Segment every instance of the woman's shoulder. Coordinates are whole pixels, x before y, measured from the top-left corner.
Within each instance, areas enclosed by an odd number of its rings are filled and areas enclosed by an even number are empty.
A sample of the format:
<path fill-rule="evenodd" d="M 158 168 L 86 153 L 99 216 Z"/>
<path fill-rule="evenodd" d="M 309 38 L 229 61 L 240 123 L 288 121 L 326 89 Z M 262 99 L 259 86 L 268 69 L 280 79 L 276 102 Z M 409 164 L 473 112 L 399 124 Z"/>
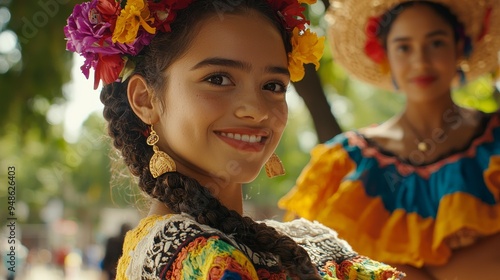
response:
<path fill-rule="evenodd" d="M 368 148 L 368 143 L 359 130 L 350 130 L 341 133 L 326 142 L 318 144 L 312 149 L 310 153 L 312 162 L 320 161 L 320 163 L 324 161 L 326 165 L 331 165 L 333 160 L 335 161 L 336 165 L 353 161 L 357 164 L 364 156 L 364 149 Z"/>
<path fill-rule="evenodd" d="M 264 220 L 266 224 L 273 227 L 279 232 L 291 238 L 307 251 L 312 261 L 317 267 L 324 279 L 331 279 L 330 276 L 334 279 L 392 279 L 401 279 L 405 274 L 390 266 L 357 254 L 345 240 L 339 238 L 337 232 L 316 221 L 310 221 L 302 218 L 286 222 L 280 222 L 273 220 Z"/>
<path fill-rule="evenodd" d="M 341 263 L 342 261 L 356 257 L 357 255 L 346 241 L 339 238 L 337 232 L 329 228 L 318 222 L 301 218 L 286 222 L 280 222 L 273 220 L 268 220 L 262 221 L 271 226 L 281 233 L 292 238 L 293 240 L 306 249 L 316 265 L 320 266 L 325 265 L 327 261 L 332 261 L 336 263 Z"/>

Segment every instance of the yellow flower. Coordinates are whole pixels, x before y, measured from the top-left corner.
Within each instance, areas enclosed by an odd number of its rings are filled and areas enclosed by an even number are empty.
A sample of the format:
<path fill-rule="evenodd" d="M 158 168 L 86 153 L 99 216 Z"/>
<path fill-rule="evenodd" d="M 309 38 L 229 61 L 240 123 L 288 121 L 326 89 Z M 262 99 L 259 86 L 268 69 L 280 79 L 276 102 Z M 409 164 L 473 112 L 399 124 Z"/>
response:
<path fill-rule="evenodd" d="M 304 77 L 305 73 L 304 64 L 308 64 L 311 63 L 315 65 L 317 71 L 319 67 L 319 61 L 322 55 L 324 46 L 324 42 L 325 38 L 323 37 L 317 38 L 319 37 L 308 29 L 303 34 L 299 34 L 300 32 L 298 28 L 294 28 L 291 41 L 292 45 L 292 50 L 289 54 L 289 69 L 291 76 L 291 81 L 293 82 L 300 81 Z"/>
<path fill-rule="evenodd" d="M 136 39 L 138 31 L 141 25 L 148 33 L 153 34 L 156 32 L 156 28 L 150 26 L 147 22 L 152 22 L 155 20 L 150 16 L 150 12 L 147 5 L 145 0 L 128 0 L 126 6 L 122 9 L 120 14 L 118 18 L 117 18 L 115 30 L 114 29 L 112 40 L 115 44 L 116 42 L 123 43 L 132 43 Z"/>

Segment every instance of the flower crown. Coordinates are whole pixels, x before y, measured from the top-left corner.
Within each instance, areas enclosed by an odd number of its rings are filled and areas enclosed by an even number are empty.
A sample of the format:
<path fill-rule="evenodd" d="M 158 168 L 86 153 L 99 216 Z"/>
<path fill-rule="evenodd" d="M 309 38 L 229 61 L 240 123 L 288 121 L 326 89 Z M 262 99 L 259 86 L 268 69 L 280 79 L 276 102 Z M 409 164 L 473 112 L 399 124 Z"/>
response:
<path fill-rule="evenodd" d="M 81 68 L 84 75 L 89 79 L 89 71 L 91 67 L 95 70 L 94 89 L 98 86 L 100 80 L 107 84 L 119 81 L 125 81 L 133 72 L 135 65 L 132 58 L 138 55 L 144 47 L 148 45 L 154 36 L 160 32 L 171 32 L 170 25 L 175 19 L 178 11 L 187 7 L 194 0 L 92 0 L 75 6 L 73 12 L 68 19 L 64 31 L 67 41 L 66 50 L 78 53 L 84 57 L 85 61 Z M 300 81 L 305 75 L 304 64 L 313 63 L 318 70 L 321 56 L 323 51 L 324 37 L 320 38 L 308 28 L 309 24 L 303 13 L 305 9 L 301 3 L 313 4 L 317 0 L 267 0 L 279 19 L 291 36 L 292 51 L 288 53 L 289 67 L 292 82 Z"/>

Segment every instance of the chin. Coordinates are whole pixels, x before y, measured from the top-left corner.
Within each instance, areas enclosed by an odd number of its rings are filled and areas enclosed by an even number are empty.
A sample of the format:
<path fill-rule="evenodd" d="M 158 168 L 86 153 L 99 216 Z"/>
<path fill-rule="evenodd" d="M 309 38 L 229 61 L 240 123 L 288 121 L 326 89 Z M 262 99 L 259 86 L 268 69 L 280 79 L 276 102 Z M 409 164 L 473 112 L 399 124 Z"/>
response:
<path fill-rule="evenodd" d="M 234 182 L 243 184 L 247 184 L 252 182 L 258 177 L 261 172 L 261 169 L 264 173 L 266 172 L 262 169 L 246 168 L 242 168 L 239 173 L 233 173 L 231 177 L 231 181 Z"/>
<path fill-rule="evenodd" d="M 240 176 L 236 176 L 235 181 L 240 183 L 245 184 L 253 182 L 256 179 L 260 172 L 257 172 L 253 174 L 241 174 Z"/>

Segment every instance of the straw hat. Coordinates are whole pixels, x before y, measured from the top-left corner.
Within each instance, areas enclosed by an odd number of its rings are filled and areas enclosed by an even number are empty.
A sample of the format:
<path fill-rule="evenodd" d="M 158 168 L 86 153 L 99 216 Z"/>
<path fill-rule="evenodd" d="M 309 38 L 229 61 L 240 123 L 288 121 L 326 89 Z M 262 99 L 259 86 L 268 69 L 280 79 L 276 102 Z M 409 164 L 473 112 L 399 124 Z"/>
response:
<path fill-rule="evenodd" d="M 353 76 L 361 80 L 386 89 L 393 89 L 390 73 L 384 71 L 382 66 L 376 63 L 364 53 L 364 49 L 367 38 L 365 28 L 370 17 L 381 17 L 388 10 L 403 2 L 413 0 L 330 0 L 331 5 L 327 14 L 327 18 L 329 25 L 329 34 L 334 60 L 340 64 Z M 465 27 L 465 34 L 472 39 L 472 52 L 462 68 L 466 74 L 466 78 L 470 81 L 497 68 L 500 48 L 500 0 L 429 0 L 447 6 Z M 481 34 L 488 9 L 491 9 L 491 13 L 488 33 L 480 41 L 476 40 Z"/>

